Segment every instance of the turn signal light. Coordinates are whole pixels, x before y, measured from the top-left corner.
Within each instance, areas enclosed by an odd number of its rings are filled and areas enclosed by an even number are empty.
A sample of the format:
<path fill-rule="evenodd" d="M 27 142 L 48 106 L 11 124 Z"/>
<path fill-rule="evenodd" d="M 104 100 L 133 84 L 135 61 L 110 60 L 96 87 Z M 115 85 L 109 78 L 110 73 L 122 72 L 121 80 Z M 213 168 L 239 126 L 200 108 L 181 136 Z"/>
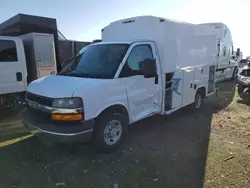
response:
<path fill-rule="evenodd" d="M 81 120 L 83 119 L 83 115 L 81 114 L 73 114 L 69 115 L 59 114 L 52 114 L 52 120 L 63 121 L 70 121 Z"/>

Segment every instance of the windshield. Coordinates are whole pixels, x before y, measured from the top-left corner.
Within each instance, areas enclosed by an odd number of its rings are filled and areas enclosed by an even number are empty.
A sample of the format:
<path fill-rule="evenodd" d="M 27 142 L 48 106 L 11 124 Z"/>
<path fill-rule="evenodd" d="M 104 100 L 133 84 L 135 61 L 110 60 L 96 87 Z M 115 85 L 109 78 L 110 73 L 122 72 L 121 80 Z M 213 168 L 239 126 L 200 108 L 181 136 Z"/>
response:
<path fill-rule="evenodd" d="M 123 58 L 124 57 L 129 46 L 129 44 L 101 44 L 97 45 L 94 45 L 88 46 L 82 49 L 78 55 L 66 66 L 65 66 L 59 74 L 59 75 L 74 76 L 80 77 L 103 78 L 114 78 L 114 76 Z"/>
<path fill-rule="evenodd" d="M 250 69 L 245 69 L 247 70 L 242 70 L 242 73 L 241 71 L 240 75 L 248 77 L 250 77 Z"/>

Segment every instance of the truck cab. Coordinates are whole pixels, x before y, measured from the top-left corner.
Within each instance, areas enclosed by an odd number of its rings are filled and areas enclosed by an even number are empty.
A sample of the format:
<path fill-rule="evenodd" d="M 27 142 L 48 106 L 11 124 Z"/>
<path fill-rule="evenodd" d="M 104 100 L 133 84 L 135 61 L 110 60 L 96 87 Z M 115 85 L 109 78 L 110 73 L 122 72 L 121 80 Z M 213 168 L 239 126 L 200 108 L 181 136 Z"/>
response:
<path fill-rule="evenodd" d="M 216 82 L 217 82 L 229 79 L 233 79 L 235 76 L 237 71 L 238 63 L 235 58 L 236 54 L 234 52 L 234 47 L 232 37 L 230 30 L 227 25 L 226 25 L 222 23 L 204 23 L 198 25 L 211 28 L 215 31 L 212 31 L 216 34 L 217 40 L 217 56 L 216 77 Z"/>
<path fill-rule="evenodd" d="M 148 116 L 161 112 L 162 108 L 162 82 L 161 77 L 155 77 L 161 73 L 159 58 L 156 53 L 156 47 L 153 41 L 134 41 L 132 42 L 105 42 L 93 44 L 83 48 L 80 52 L 59 74 L 39 79 L 33 82 L 28 88 L 26 97 L 28 106 L 27 115 L 30 119 L 25 119 L 26 125 L 31 124 L 39 125 L 43 123 L 48 124 L 52 121 L 58 121 L 65 125 L 74 121 L 77 125 L 66 130 L 58 130 L 57 135 L 61 135 L 65 134 L 70 135 L 78 134 L 79 129 L 84 133 L 92 133 L 94 129 L 94 125 L 97 117 L 104 118 L 110 118 L 110 116 L 117 116 L 124 125 L 130 124 Z M 145 60 L 155 62 L 155 69 L 146 76 L 141 72 L 140 63 Z M 117 130 L 121 129 L 121 125 L 115 122 L 110 124 L 111 130 L 108 134 Z M 109 139 L 107 134 L 107 142 L 112 146 L 112 142 L 116 142 L 115 138 Z M 44 131 L 51 132 L 56 128 L 52 126 Z M 50 117 L 45 118 L 47 111 L 51 113 Z M 37 113 L 37 109 L 43 109 L 44 112 Z M 120 137 L 123 133 L 117 133 Z"/>
<path fill-rule="evenodd" d="M 23 43 L 21 39 L 16 37 L 10 37 L 0 36 L 0 89 L 1 87 L 0 95 L 0 99 L 3 94 L 14 93 L 18 93 L 23 92 L 26 90 L 27 84 L 27 78 L 26 59 L 24 51 L 24 47 Z"/>

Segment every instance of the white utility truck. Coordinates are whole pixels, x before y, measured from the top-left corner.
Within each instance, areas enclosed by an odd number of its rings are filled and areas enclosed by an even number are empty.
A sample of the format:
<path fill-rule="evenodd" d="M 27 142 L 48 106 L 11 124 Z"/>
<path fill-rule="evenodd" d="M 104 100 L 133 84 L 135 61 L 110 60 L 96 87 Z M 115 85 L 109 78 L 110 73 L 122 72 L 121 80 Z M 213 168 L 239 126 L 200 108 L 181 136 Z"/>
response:
<path fill-rule="evenodd" d="M 216 82 L 232 79 L 236 76 L 237 72 L 238 64 L 238 56 L 240 56 L 240 53 L 238 48 L 236 53 L 234 53 L 234 49 L 232 37 L 231 33 L 229 29 L 226 24 L 220 23 L 204 23 L 202 24 L 197 24 L 203 26 L 210 28 L 214 30 L 213 32 L 216 34 L 217 40 L 217 55 L 216 76 Z"/>
<path fill-rule="evenodd" d="M 102 151 L 111 151 L 120 145 L 125 135 L 128 125 L 155 114 L 167 115 L 185 106 L 193 104 L 194 109 L 200 109 L 204 99 L 215 92 L 216 39 L 215 34 L 207 34 L 206 28 L 192 24 L 179 22 L 151 16 L 141 16 L 113 22 L 102 30 L 102 42 L 89 45 L 83 48 L 80 52 L 60 73 L 33 81 L 27 88 L 27 108 L 24 112 L 24 126 L 30 131 L 39 130 L 39 134 L 53 135 L 53 137 L 84 138 L 92 139 L 95 146 Z"/>

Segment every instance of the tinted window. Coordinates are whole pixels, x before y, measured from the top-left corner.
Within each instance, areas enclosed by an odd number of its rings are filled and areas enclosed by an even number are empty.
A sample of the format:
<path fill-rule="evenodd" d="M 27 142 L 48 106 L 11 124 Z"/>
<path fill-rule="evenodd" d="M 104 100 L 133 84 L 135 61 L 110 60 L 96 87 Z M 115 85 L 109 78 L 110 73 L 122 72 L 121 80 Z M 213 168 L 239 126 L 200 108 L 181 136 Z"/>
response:
<path fill-rule="evenodd" d="M 217 46 L 217 56 L 220 56 L 220 43 L 218 43 Z"/>
<path fill-rule="evenodd" d="M 120 74 L 120 77 L 127 77 L 136 75 L 140 75 L 139 68 L 139 64 L 140 62 L 145 60 L 146 59 L 153 59 L 153 57 L 152 50 L 150 45 L 137 45 L 132 49 L 128 58 L 125 65 L 124 66 Z"/>
<path fill-rule="evenodd" d="M 226 56 L 226 46 L 224 46 L 223 51 L 223 56 Z"/>
<path fill-rule="evenodd" d="M 127 63 L 129 67 L 133 70 L 138 71 L 139 69 L 139 63 L 144 60 L 147 59 L 152 59 L 153 57 L 152 51 L 150 45 L 137 45 L 139 46 L 135 46 L 132 50 L 127 60 Z"/>
<path fill-rule="evenodd" d="M 4 40 L 0 40 L 0 62 L 14 62 L 18 61 L 17 54 L 16 46 L 14 41 Z"/>
<path fill-rule="evenodd" d="M 122 61 L 124 56 L 126 53 L 129 46 L 128 44 L 101 44 L 97 45 L 94 45 L 88 46 L 84 48 L 80 51 L 80 54 L 73 59 L 66 67 L 64 67 L 60 74 L 62 75 L 82 77 L 103 78 L 113 78 L 119 66 Z"/>
<path fill-rule="evenodd" d="M 250 75 L 250 69 L 246 70 L 243 70 L 241 73 L 242 76 L 246 76 L 249 77 Z"/>

